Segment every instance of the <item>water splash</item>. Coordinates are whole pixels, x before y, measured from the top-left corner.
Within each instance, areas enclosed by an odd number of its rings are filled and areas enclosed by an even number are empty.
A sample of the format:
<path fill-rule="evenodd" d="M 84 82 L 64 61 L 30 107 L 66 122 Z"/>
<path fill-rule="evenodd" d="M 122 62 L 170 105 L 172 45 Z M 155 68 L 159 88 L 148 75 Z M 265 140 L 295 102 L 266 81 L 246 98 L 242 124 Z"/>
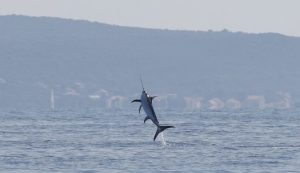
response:
<path fill-rule="evenodd" d="M 164 137 L 164 133 L 162 131 L 160 137 L 161 135 L 161 144 L 164 146 L 168 145 L 167 144 Z"/>

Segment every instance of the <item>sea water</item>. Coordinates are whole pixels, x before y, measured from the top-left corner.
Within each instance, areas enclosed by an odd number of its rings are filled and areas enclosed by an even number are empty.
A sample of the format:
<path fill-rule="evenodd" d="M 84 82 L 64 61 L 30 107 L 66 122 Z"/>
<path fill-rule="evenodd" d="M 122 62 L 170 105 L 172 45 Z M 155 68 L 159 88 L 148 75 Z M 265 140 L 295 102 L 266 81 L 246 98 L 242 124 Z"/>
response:
<path fill-rule="evenodd" d="M 149 121 L 143 124 L 144 114 L 138 114 L 136 110 L 128 111 L 81 110 L 59 110 L 55 111 L 35 110 L 1 110 L 0 115 L 0 172 L 71 172 L 84 172 L 88 173 L 99 172 L 235 172 L 300 172 L 300 109 L 293 108 L 288 110 L 267 110 L 203 111 L 192 112 L 180 111 L 157 111 L 157 116 L 162 124 L 168 124 L 176 126 L 163 132 L 154 143 L 153 138 L 157 128 Z"/>

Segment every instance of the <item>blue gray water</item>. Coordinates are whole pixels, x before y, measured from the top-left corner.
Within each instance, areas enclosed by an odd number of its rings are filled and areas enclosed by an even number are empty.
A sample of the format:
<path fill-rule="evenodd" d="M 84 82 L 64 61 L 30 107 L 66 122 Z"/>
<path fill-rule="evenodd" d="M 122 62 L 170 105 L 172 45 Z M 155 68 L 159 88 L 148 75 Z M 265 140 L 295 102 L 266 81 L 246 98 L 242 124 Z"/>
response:
<path fill-rule="evenodd" d="M 90 173 L 95 172 L 219 172 L 300 172 L 300 111 L 296 109 L 289 110 L 242 111 L 225 111 L 217 112 L 207 111 L 195 112 L 157 111 L 158 117 L 162 123 L 167 123 L 177 126 L 173 129 L 167 129 L 164 133 L 165 146 L 160 135 L 156 142 L 152 142 L 156 127 L 149 122 L 143 124 L 144 115 L 138 115 L 137 110 L 127 111 L 111 111 L 91 110 L 77 111 L 65 110 L 51 112 L 38 110 L 10 111 L 1 111 L 0 118 L 0 172 L 86 172 Z"/>

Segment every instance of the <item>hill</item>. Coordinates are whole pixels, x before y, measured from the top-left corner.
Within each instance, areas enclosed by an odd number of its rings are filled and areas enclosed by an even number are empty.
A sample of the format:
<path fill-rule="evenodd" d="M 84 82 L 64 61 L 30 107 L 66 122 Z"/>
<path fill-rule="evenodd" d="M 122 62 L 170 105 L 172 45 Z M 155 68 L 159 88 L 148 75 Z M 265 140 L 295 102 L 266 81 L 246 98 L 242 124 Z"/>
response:
<path fill-rule="evenodd" d="M 161 102 L 162 108 L 171 108 L 178 107 L 196 109 L 201 107 L 214 108 L 212 107 L 223 108 L 231 104 L 239 107 L 237 101 L 244 105 L 252 105 L 248 100 L 256 100 L 259 107 L 263 108 L 282 103 L 284 107 L 289 107 L 299 101 L 300 75 L 299 71 L 300 57 L 300 38 L 286 36 L 274 33 L 255 34 L 243 33 L 233 33 L 226 30 L 218 32 L 158 30 L 117 26 L 85 21 L 44 17 L 13 16 L 0 16 L 0 108 L 19 108 L 28 107 L 49 108 L 50 90 L 54 90 L 57 107 L 63 108 L 104 107 L 128 107 L 127 102 L 132 98 L 137 97 L 141 90 L 139 76 L 143 77 L 145 85 L 149 92 L 161 96 L 157 101 Z"/>

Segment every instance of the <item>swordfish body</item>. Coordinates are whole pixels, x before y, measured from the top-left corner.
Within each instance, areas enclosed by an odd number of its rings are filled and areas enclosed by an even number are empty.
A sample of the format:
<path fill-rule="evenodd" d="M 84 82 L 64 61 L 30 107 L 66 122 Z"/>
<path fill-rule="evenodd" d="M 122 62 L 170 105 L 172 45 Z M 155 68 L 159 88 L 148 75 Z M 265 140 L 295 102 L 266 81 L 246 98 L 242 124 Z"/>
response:
<path fill-rule="evenodd" d="M 175 126 L 166 126 L 160 125 L 154 110 L 152 103 L 152 100 L 156 97 L 151 97 L 147 94 L 145 90 L 143 89 L 140 99 L 136 99 L 131 102 L 140 102 L 141 104 L 139 108 L 139 113 L 141 108 L 143 108 L 143 109 L 146 114 L 146 116 L 144 120 L 144 124 L 149 118 L 157 127 L 157 131 L 156 132 L 153 140 L 155 141 L 155 140 L 159 133 L 160 133 L 166 129 L 168 128 L 172 128 Z"/>
<path fill-rule="evenodd" d="M 141 110 L 142 107 L 143 109 L 146 114 L 146 116 L 144 120 L 144 123 L 148 120 L 150 119 L 154 122 L 153 123 L 157 125 L 158 124 L 159 124 L 157 119 L 153 108 L 152 103 L 153 99 L 157 96 L 150 96 L 143 90 L 142 94 L 141 95 L 140 99 L 136 99 L 131 102 L 137 102 L 141 103 L 140 107 L 139 108 L 139 114 Z M 154 117 L 152 119 L 149 117 L 152 116 Z"/>

